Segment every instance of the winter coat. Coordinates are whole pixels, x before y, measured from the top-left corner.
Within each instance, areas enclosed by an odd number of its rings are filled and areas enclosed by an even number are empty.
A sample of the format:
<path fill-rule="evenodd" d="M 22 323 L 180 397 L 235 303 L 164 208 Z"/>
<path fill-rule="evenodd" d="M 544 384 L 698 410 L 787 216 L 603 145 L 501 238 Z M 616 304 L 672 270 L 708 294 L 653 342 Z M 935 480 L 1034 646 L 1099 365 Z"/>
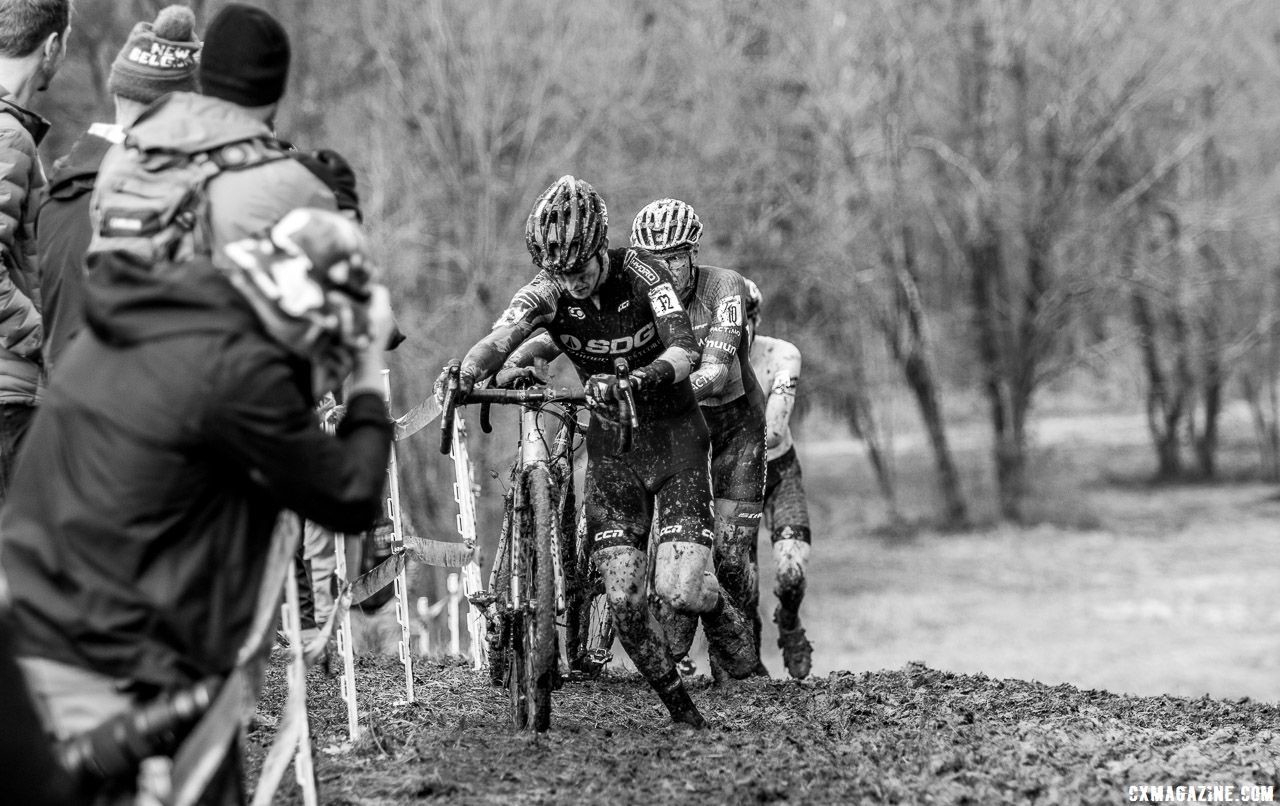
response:
<path fill-rule="evenodd" d="M 112 142 L 97 132 L 105 132 L 107 124 L 97 124 L 75 142 L 70 152 L 54 164 L 46 198 L 41 204 L 37 216 L 37 235 L 40 285 L 43 309 L 44 333 L 43 353 L 46 369 L 50 372 L 68 343 L 83 325 L 85 258 L 92 232 L 89 216 L 89 203 L 102 159 Z"/>
<path fill-rule="evenodd" d="M 155 272 L 122 259 L 99 260 L 88 281 L 85 330 L 72 342 L 27 435 L 6 509 L 0 515 L 0 563 L 10 583 L 18 654 L 75 664 L 136 683 L 140 691 L 186 685 L 208 675 L 228 672 L 248 631 L 276 516 L 284 507 L 337 532 L 361 532 L 378 517 L 392 432 L 385 406 L 377 394 L 354 395 L 335 437 L 322 433 L 314 409 L 310 368 L 266 335 L 245 301 L 208 259 L 199 258 Z"/>
<path fill-rule="evenodd" d="M 0 404 L 35 404 L 40 380 L 40 353 L 43 331 L 38 301 L 38 287 L 34 271 L 35 256 L 34 219 L 38 201 L 45 187 L 45 177 L 36 148 L 50 127 L 43 118 L 17 105 L 13 97 L 0 88 L 0 190 Z"/>

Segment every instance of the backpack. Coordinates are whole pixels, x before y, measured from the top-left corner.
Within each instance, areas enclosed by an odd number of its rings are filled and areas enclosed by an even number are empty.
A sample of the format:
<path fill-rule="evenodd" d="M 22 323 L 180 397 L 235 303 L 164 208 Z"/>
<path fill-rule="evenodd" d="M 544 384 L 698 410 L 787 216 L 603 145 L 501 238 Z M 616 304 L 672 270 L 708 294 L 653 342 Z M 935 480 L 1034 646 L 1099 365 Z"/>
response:
<path fill-rule="evenodd" d="M 126 132 L 122 152 L 117 151 L 105 187 L 101 175 L 94 213 L 94 231 L 88 254 L 92 255 L 106 252 L 125 253 L 149 265 L 166 260 L 181 261 L 212 252 L 205 188 L 209 181 L 224 171 L 242 170 L 287 157 L 287 152 L 273 137 L 261 136 L 223 144 L 193 154 L 170 148 L 142 148 Z"/>

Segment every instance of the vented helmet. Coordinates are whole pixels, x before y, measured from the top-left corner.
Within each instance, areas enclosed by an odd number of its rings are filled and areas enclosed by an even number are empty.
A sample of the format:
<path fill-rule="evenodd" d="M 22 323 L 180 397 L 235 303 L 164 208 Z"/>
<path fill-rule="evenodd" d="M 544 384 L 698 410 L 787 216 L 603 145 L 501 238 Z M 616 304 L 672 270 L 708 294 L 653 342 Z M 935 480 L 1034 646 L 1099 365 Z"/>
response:
<path fill-rule="evenodd" d="M 550 186 L 538 198 L 526 222 L 526 244 L 536 266 L 553 274 L 572 273 L 607 246 L 608 222 L 607 209 L 603 199 L 587 182 L 566 174 Z"/>
<path fill-rule="evenodd" d="M 654 252 L 663 252 L 696 246 L 702 231 L 702 224 L 691 205 L 676 199 L 666 198 L 650 202 L 636 215 L 631 229 L 630 242 L 632 246 Z"/>

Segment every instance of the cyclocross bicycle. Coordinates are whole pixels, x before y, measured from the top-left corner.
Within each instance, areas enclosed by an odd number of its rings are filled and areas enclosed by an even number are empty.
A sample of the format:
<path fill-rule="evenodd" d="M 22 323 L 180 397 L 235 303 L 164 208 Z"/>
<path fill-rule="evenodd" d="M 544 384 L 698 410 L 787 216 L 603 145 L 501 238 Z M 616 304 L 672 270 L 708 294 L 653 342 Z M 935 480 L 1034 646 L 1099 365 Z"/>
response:
<path fill-rule="evenodd" d="M 586 401 L 584 394 L 562 388 L 474 389 L 463 399 L 458 393 L 457 362 L 451 364 L 442 407 L 441 453 L 450 452 L 456 406 L 479 403 L 481 430 L 490 432 L 489 407 L 493 404 L 521 405 L 519 441 L 508 490 L 504 498 L 504 516 L 487 590 L 473 595 L 469 601 L 486 615 L 491 681 L 509 690 L 512 722 L 517 729 L 547 730 L 550 724 L 551 691 L 560 684 L 558 628 L 563 628 L 570 670 L 594 675 L 609 661 L 613 632 L 602 585 L 590 562 L 590 539 L 579 516 L 573 481 L 573 455 L 580 443 L 578 415 Z M 635 420 L 635 406 L 628 383 L 622 382 L 621 427 L 617 431 L 615 451 L 627 450 Z M 620 379 L 628 377 L 627 365 L 621 359 L 615 368 Z"/>

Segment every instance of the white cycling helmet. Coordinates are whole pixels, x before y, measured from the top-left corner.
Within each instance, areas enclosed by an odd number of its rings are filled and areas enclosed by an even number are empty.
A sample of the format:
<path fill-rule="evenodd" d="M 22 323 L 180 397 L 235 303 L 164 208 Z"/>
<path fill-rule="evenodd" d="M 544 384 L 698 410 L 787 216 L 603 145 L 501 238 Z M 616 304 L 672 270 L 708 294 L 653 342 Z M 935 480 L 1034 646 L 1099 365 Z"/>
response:
<path fill-rule="evenodd" d="M 757 285 L 750 278 L 744 278 L 747 291 L 745 303 L 745 316 L 748 321 L 754 324 L 758 323 L 762 304 L 762 295 Z"/>
<path fill-rule="evenodd" d="M 639 211 L 633 222 L 630 238 L 631 246 L 653 252 L 663 252 L 696 246 L 702 231 L 702 225 L 692 206 L 678 199 L 666 198 L 652 201 Z"/>

